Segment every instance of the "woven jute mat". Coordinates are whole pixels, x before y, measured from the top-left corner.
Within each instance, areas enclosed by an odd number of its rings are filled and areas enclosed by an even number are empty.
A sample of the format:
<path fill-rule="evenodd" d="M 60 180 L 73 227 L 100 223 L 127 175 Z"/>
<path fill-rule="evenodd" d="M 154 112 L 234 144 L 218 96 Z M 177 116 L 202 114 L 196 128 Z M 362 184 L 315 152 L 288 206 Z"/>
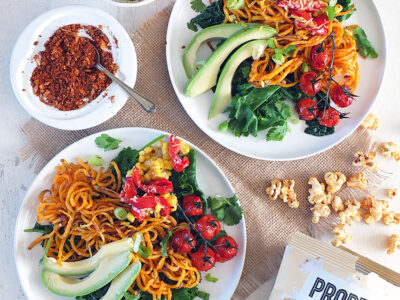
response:
<path fill-rule="evenodd" d="M 184 138 L 201 147 L 221 168 L 232 184 L 243 206 L 247 230 L 247 253 L 242 277 L 233 299 L 243 299 L 277 272 L 289 236 L 298 230 L 309 235 L 314 235 L 316 230 L 330 231 L 334 218 L 324 219 L 316 226 L 311 223 L 310 206 L 307 201 L 308 189 L 307 181 L 310 176 L 316 176 L 322 180 L 324 173 L 330 171 L 340 171 L 349 176 L 357 172 L 351 163 L 354 153 L 359 150 L 369 151 L 371 144 L 371 138 L 365 130 L 359 129 L 339 145 L 321 154 L 303 160 L 287 162 L 273 162 L 261 161 L 245 157 L 226 149 L 206 136 L 192 121 L 181 106 L 174 92 L 168 75 L 165 54 L 165 37 L 171 8 L 167 8 L 145 24 L 131 36 L 136 49 L 138 61 L 138 78 L 135 87 L 138 91 L 154 100 L 158 106 L 156 112 L 150 115 L 146 113 L 133 101 L 128 101 L 121 111 L 109 121 L 90 129 L 78 131 L 63 131 L 49 127 L 33 119 L 20 128 L 27 141 L 26 146 L 19 152 L 22 159 L 30 161 L 33 168 L 39 170 L 56 154 L 70 144 L 88 135 L 111 128 L 128 127 L 147 127 L 168 131 Z M 294 179 L 296 183 L 295 190 L 301 203 L 299 209 L 289 209 L 285 203 L 268 200 L 265 190 L 272 179 Z M 379 183 L 379 178 L 370 174 L 372 182 Z M 244 138 L 239 140 L 237 142 L 245 142 Z"/>

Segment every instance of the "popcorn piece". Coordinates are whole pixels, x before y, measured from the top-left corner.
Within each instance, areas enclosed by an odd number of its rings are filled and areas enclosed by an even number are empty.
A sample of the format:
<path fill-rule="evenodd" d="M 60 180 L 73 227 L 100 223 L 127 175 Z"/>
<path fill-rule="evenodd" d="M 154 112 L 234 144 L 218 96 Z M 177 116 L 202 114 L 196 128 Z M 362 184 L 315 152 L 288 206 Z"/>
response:
<path fill-rule="evenodd" d="M 330 193 L 326 193 L 326 197 L 325 201 L 322 202 L 327 205 L 331 205 L 333 199 L 333 195 Z"/>
<path fill-rule="evenodd" d="M 350 226 L 354 225 L 354 221 L 360 221 L 361 219 L 361 212 L 359 212 L 360 207 L 361 205 L 359 201 L 352 199 L 354 200 L 348 201 L 346 201 L 345 205 L 346 203 L 347 208 L 343 211 L 339 213 L 340 220 L 340 224 L 345 224 Z"/>
<path fill-rule="evenodd" d="M 339 196 L 334 196 L 332 200 L 332 201 L 331 205 L 332 207 L 335 211 L 336 212 L 340 212 L 344 210 L 345 208 L 345 207 L 342 200 Z"/>
<path fill-rule="evenodd" d="M 385 158 L 391 158 L 391 157 L 395 158 L 396 162 L 400 160 L 400 150 L 397 144 L 396 144 L 392 142 L 385 142 L 380 145 L 380 149 L 382 153 Z"/>
<path fill-rule="evenodd" d="M 311 177 L 308 182 L 308 184 L 312 186 L 309 190 L 309 192 L 308 201 L 312 204 L 322 203 L 327 201 L 327 197 L 325 193 L 325 186 L 322 182 L 321 184 L 316 177 Z"/>
<path fill-rule="evenodd" d="M 400 213 L 395 213 L 394 211 L 390 211 L 384 214 L 382 219 L 384 224 L 388 226 L 391 226 L 393 224 L 399 224 L 400 222 Z"/>
<path fill-rule="evenodd" d="M 394 199 L 397 195 L 397 189 L 387 189 L 387 195 L 390 199 Z"/>
<path fill-rule="evenodd" d="M 313 214 L 312 221 L 314 224 L 318 223 L 320 218 L 329 216 L 330 212 L 330 210 L 329 206 L 323 203 L 316 203 L 312 209 L 311 207 L 311 210 Z"/>
<path fill-rule="evenodd" d="M 378 170 L 378 165 L 376 159 L 377 154 L 376 152 L 372 152 L 368 154 L 364 154 L 362 151 L 358 151 L 354 156 L 355 156 L 353 163 L 354 166 L 360 166 L 368 169 L 374 172 L 377 172 Z"/>
<path fill-rule="evenodd" d="M 280 194 L 281 193 L 281 189 L 282 185 L 281 181 L 277 180 L 273 180 L 272 182 L 271 180 L 271 186 L 266 189 L 266 192 L 271 200 L 276 200 Z"/>
<path fill-rule="evenodd" d="M 294 191 L 295 180 L 283 180 L 283 184 L 281 188 L 281 192 L 279 196 L 285 203 L 288 203 L 288 206 L 292 208 L 298 208 L 299 206 L 299 202 L 297 199 L 296 193 Z"/>
<path fill-rule="evenodd" d="M 373 113 L 369 113 L 365 119 L 363 121 L 361 125 L 363 127 L 367 129 L 374 130 L 376 130 L 379 126 L 379 118 Z"/>
<path fill-rule="evenodd" d="M 400 236 L 395 234 L 394 234 L 390 237 L 389 242 L 389 246 L 387 252 L 389 254 L 395 253 L 396 249 L 400 249 Z"/>
<path fill-rule="evenodd" d="M 327 172 L 324 177 L 327 184 L 327 192 L 332 193 L 332 194 L 335 193 L 341 189 L 342 185 L 346 182 L 346 178 L 344 174 L 340 172 Z"/>
<path fill-rule="evenodd" d="M 387 209 L 389 206 L 388 202 L 384 200 L 376 200 L 372 202 L 372 205 L 370 209 L 369 208 L 369 213 L 365 214 L 364 221 L 369 225 L 373 224 L 381 220 L 383 216 L 387 211 Z"/>
<path fill-rule="evenodd" d="M 375 196 L 371 196 L 373 197 L 368 197 L 364 198 L 363 202 L 361 204 L 361 208 L 365 210 L 369 211 L 372 206 L 372 205 L 376 200 Z"/>
<path fill-rule="evenodd" d="M 354 189 L 361 189 L 365 190 L 367 187 L 367 180 L 364 173 L 362 172 L 360 172 L 350 178 L 347 182 L 347 186 Z"/>
<path fill-rule="evenodd" d="M 336 247 L 338 247 L 343 244 L 345 244 L 352 240 L 352 236 L 348 234 L 348 226 L 345 224 L 337 224 L 333 229 L 334 236 L 334 240 L 332 241 L 332 245 Z"/>

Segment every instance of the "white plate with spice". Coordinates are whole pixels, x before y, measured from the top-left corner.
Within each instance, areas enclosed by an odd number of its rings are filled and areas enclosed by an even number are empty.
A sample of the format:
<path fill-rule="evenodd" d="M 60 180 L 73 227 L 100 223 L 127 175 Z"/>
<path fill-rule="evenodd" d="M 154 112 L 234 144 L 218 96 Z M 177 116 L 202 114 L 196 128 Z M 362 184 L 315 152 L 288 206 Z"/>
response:
<path fill-rule="evenodd" d="M 176 94 L 181 104 L 197 126 L 218 143 L 233 151 L 246 156 L 263 160 L 275 160 L 280 161 L 300 159 L 322 152 L 339 143 L 348 136 L 357 128 L 372 106 L 378 93 L 383 77 L 386 58 L 385 37 L 380 17 L 372 0 L 353 0 L 354 4 L 357 10 L 345 24 L 358 24 L 364 29 L 379 55 L 376 59 L 364 59 L 359 56 L 358 60 L 360 68 L 360 79 L 356 94 L 360 97 L 349 107 L 341 111 L 350 112 L 350 119 L 341 120 L 336 128 L 336 133 L 322 137 L 316 137 L 303 133 L 307 125 L 302 121 L 298 124 L 289 123 L 290 131 L 281 142 L 266 141 L 266 131 L 260 131 L 257 137 L 250 136 L 238 138 L 230 132 L 220 132 L 219 125 L 228 118 L 225 114 L 220 114 L 208 121 L 208 115 L 214 92 L 210 90 L 194 98 L 190 98 L 183 93 L 188 80 L 182 62 L 183 51 L 196 33 L 189 29 L 187 25 L 192 18 L 198 15 L 191 7 L 191 2 L 186 0 L 177 0 L 172 11 L 169 22 L 167 34 L 166 53 L 167 62 L 170 78 Z M 211 51 L 207 45 L 203 44 L 199 51 L 199 61 L 204 60 L 210 55 Z M 209 5 L 209 1 L 203 1 L 204 5 Z M 287 102 L 293 108 L 295 104 Z"/>
<path fill-rule="evenodd" d="M 125 147 L 130 147 L 138 150 L 152 140 L 163 134 L 169 134 L 158 130 L 143 128 L 118 128 L 94 134 L 82 139 L 67 147 L 53 158 L 41 171 L 32 183 L 26 194 L 21 206 L 16 223 L 15 232 L 14 248 L 15 260 L 20 281 L 27 299 L 40 299 L 44 300 L 67 299 L 55 295 L 48 291 L 41 281 L 39 261 L 43 255 L 43 248 L 39 245 L 35 246 L 32 250 L 28 250 L 29 244 L 41 234 L 24 232 L 24 229 L 32 228 L 35 223 L 38 204 L 38 198 L 42 190 L 46 189 L 51 186 L 53 177 L 56 173 L 56 168 L 62 158 L 71 163 L 79 157 L 85 161 L 92 155 L 100 155 L 108 163 Z M 240 279 L 244 263 L 246 248 L 246 234 L 244 217 L 239 224 L 234 226 L 228 226 L 221 223 L 223 229 L 236 240 L 239 248 L 236 257 L 224 263 L 219 263 L 207 273 L 219 279 L 215 283 L 205 280 L 203 275 L 203 279 L 198 286 L 200 290 L 210 293 L 210 299 L 217 300 L 227 300 L 231 298 Z M 229 198 L 235 193 L 228 180 L 219 168 L 207 155 L 194 145 L 187 142 L 190 147 L 196 151 L 197 163 L 196 171 L 198 184 L 206 196 L 221 195 Z M 95 138 L 105 133 L 114 138 L 122 140 L 118 149 L 106 152 L 95 145 Z"/>
<path fill-rule="evenodd" d="M 78 109 L 66 111 L 57 109 L 42 102 L 33 92 L 31 81 L 32 72 L 36 67 L 35 55 L 44 49 L 44 45 L 57 29 L 63 26 L 71 24 L 91 25 L 99 28 L 108 39 L 114 61 L 118 67 L 116 75 L 131 87 L 135 85 L 137 70 L 137 61 L 135 49 L 129 35 L 116 19 L 99 9 L 78 5 L 73 5 L 50 10 L 39 16 L 29 24 L 19 36 L 13 50 L 10 63 L 10 71 L 12 87 L 19 102 L 32 117 L 52 127 L 69 130 L 78 130 L 95 126 L 107 120 L 116 114 L 124 105 L 128 98 L 127 94 L 116 84 L 112 83 L 95 99 Z"/>

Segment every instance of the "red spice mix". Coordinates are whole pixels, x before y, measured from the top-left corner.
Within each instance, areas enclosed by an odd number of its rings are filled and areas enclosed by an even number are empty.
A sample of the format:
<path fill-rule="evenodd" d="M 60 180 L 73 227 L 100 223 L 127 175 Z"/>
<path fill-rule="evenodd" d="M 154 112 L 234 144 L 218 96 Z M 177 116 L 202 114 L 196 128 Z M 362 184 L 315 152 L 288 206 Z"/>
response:
<path fill-rule="evenodd" d="M 105 34 L 98 28 L 94 26 L 84 26 L 80 24 L 71 24 L 59 28 L 50 38 L 45 44 L 45 50 L 40 52 L 35 58 L 37 65 L 32 74 L 31 83 L 34 94 L 38 96 L 42 102 L 63 111 L 75 110 L 82 107 L 99 96 L 112 82 L 103 72 L 95 68 L 96 58 L 96 54 L 92 44 L 95 46 L 100 53 L 102 65 L 115 74 L 118 68 L 113 59 L 109 40 Z M 92 43 L 85 38 L 78 35 L 80 31 L 84 31 L 86 35 L 91 37 Z"/>

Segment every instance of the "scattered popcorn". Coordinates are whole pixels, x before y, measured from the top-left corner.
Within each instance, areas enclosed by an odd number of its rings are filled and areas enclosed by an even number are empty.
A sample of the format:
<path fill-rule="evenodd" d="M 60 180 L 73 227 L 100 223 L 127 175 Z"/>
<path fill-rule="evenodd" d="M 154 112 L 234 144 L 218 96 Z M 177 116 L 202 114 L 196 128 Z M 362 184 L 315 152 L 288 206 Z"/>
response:
<path fill-rule="evenodd" d="M 313 212 L 312 221 L 314 224 L 318 223 L 320 218 L 329 216 L 330 212 L 330 210 L 329 206 L 323 203 L 316 203 L 312 209 L 311 207 L 312 214 Z"/>
<path fill-rule="evenodd" d="M 391 226 L 393 224 L 399 224 L 400 222 L 400 213 L 395 213 L 394 211 L 390 211 L 384 214 L 382 219 L 384 224 L 388 226 Z"/>
<path fill-rule="evenodd" d="M 348 234 L 348 226 L 345 224 L 337 224 L 333 229 L 334 236 L 334 240 L 332 241 L 332 245 L 336 247 L 338 247 L 343 244 L 345 244 L 352 240 L 352 236 Z"/>
<path fill-rule="evenodd" d="M 365 119 L 363 121 L 361 125 L 363 127 L 367 129 L 374 130 L 376 130 L 379 126 L 379 118 L 373 113 L 369 113 Z"/>
<path fill-rule="evenodd" d="M 299 202 L 297 199 L 296 193 L 294 191 L 295 180 L 283 180 L 283 184 L 281 188 L 281 192 L 279 196 L 285 203 L 288 203 L 289 207 L 294 208 L 298 208 L 299 206 Z"/>
<path fill-rule="evenodd" d="M 391 158 L 391 157 L 395 158 L 396 162 L 400 160 L 400 150 L 397 144 L 396 144 L 392 142 L 385 142 L 380 145 L 380 149 L 382 153 L 382 155 L 386 158 Z"/>
<path fill-rule="evenodd" d="M 368 197 L 364 198 L 363 202 L 361 204 L 361 208 L 365 210 L 370 210 L 370 209 L 372 206 L 373 202 L 377 201 L 376 200 L 375 196 L 371 196 L 373 197 Z"/>
<path fill-rule="evenodd" d="M 387 189 L 387 195 L 390 199 L 394 199 L 397 195 L 397 189 Z"/>
<path fill-rule="evenodd" d="M 343 173 L 339 172 L 327 172 L 324 177 L 327 184 L 327 192 L 332 193 L 332 194 L 335 193 L 340 190 L 342 186 L 346 181 L 346 177 Z"/>
<path fill-rule="evenodd" d="M 369 225 L 373 224 L 381 220 L 383 216 L 383 214 L 387 212 L 388 204 L 388 202 L 384 200 L 376 200 L 372 202 L 372 205 L 368 213 L 365 214 L 364 221 Z"/>
<path fill-rule="evenodd" d="M 395 253 L 396 249 L 400 249 L 400 236 L 395 234 L 394 234 L 390 237 L 389 242 L 389 246 L 387 252 L 389 254 Z"/>
<path fill-rule="evenodd" d="M 359 212 L 360 206 L 361 205 L 359 201 L 355 200 L 350 200 L 352 201 L 346 201 L 345 205 L 346 203 L 347 208 L 339 213 L 340 220 L 340 224 L 345 224 L 351 226 L 354 224 L 354 220 L 356 221 L 360 221 L 361 219 L 361 212 Z"/>
<path fill-rule="evenodd" d="M 326 202 L 326 200 L 325 187 L 324 183 L 320 183 L 316 177 L 311 177 L 308 182 L 308 184 L 312 186 L 309 190 L 309 193 L 308 200 L 311 204 L 315 204 L 319 203 Z"/>
<path fill-rule="evenodd" d="M 327 194 L 326 192 L 326 197 L 325 201 L 322 202 L 327 205 L 331 205 L 333 198 L 333 194 L 332 194 L 328 192 Z"/>
<path fill-rule="evenodd" d="M 378 165 L 375 159 L 377 154 L 376 152 L 372 152 L 368 154 L 364 154 L 362 151 L 358 151 L 354 156 L 355 156 L 353 163 L 354 166 L 360 166 L 368 169 L 374 172 L 377 172 L 378 170 Z"/>
<path fill-rule="evenodd" d="M 345 207 L 342 200 L 339 196 L 334 196 L 331 203 L 332 208 L 336 211 L 334 212 L 340 212 L 344 210 L 345 208 Z"/>
<path fill-rule="evenodd" d="M 266 189 L 266 192 L 271 200 L 276 200 L 279 196 L 281 192 L 281 189 L 282 185 L 281 181 L 277 180 L 273 180 L 272 182 L 271 180 L 271 186 Z"/>
<path fill-rule="evenodd" d="M 363 190 L 367 188 L 367 180 L 364 173 L 362 172 L 360 172 L 350 178 L 347 182 L 347 186 L 354 189 L 363 189 Z"/>

